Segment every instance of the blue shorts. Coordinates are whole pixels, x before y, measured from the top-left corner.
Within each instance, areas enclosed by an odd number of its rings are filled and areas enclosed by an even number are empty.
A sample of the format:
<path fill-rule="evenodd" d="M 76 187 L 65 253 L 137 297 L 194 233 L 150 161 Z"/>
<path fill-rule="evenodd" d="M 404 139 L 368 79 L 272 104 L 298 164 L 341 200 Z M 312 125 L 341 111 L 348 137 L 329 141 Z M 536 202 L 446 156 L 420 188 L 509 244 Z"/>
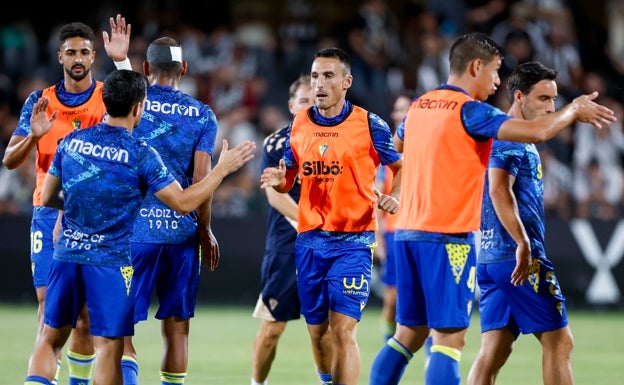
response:
<path fill-rule="evenodd" d="M 524 285 L 516 287 L 510 283 L 510 277 L 515 267 L 516 261 L 507 261 L 498 263 L 478 264 L 477 269 L 477 280 L 481 293 L 479 305 L 482 332 L 501 328 L 508 326 L 516 338 L 520 333 L 527 334 L 556 330 L 568 325 L 565 298 L 562 293 L 551 262 L 543 259 L 533 258 L 532 263 L 530 277 Z"/>
<path fill-rule="evenodd" d="M 264 255 L 261 267 L 261 280 L 262 284 L 261 295 L 262 300 L 267 309 L 275 320 L 284 322 L 300 318 L 301 308 L 297 288 L 297 276 L 295 262 L 294 252 L 279 252 L 267 250 Z"/>
<path fill-rule="evenodd" d="M 305 318 L 307 324 L 318 325 L 328 320 L 328 314 L 329 310 L 349 316 L 359 321 L 369 298 L 373 256 L 372 248 L 366 245 L 354 247 L 335 249 L 322 249 L 303 246 L 297 241 L 295 249 L 295 256 L 298 278 L 298 290 L 301 303 L 301 312 Z"/>
<path fill-rule="evenodd" d="M 152 296 L 155 289 L 159 304 L 155 317 L 160 320 L 174 316 L 183 319 L 188 319 L 194 316 L 200 280 L 200 259 L 197 239 L 193 239 L 183 244 L 159 244 L 131 243 L 131 252 L 134 270 L 133 292 L 136 298 L 135 311 L 135 322 L 146 320 Z"/>
<path fill-rule="evenodd" d="M 439 329 L 444 328 L 468 328 L 474 303 L 476 282 L 475 275 L 476 254 L 474 244 L 460 244 L 420 241 L 401 241 L 395 241 L 396 255 L 397 281 L 397 322 L 402 325 L 409 326 L 428 325 L 429 328 Z"/>
<path fill-rule="evenodd" d="M 134 298 L 131 292 L 133 273 L 132 266 L 121 267 L 89 265 L 53 260 L 46 295 L 44 318 L 44 323 L 54 328 L 59 328 L 71 324 L 74 328 L 79 314 L 86 302 L 90 321 L 90 330 L 92 335 L 112 338 L 133 335 L 134 331 L 133 315 L 134 311 Z"/>
<path fill-rule="evenodd" d="M 53 240 L 53 231 L 58 215 L 58 210 L 42 206 L 33 207 L 33 213 L 30 232 L 31 247 L 30 254 L 31 266 L 34 288 L 47 287 L 49 274 L 53 258 L 54 247 Z"/>
<path fill-rule="evenodd" d="M 384 232 L 384 238 L 386 246 L 386 257 L 382 265 L 382 282 L 387 286 L 396 286 L 396 269 L 394 237 L 394 232 Z"/>

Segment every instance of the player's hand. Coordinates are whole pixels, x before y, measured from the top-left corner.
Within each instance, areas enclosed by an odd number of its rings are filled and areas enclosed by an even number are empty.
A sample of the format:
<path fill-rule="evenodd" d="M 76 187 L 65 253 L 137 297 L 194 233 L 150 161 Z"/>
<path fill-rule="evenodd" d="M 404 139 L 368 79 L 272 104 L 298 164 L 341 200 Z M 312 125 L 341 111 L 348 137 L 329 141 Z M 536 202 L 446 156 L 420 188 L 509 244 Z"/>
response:
<path fill-rule="evenodd" d="M 270 187 L 280 186 L 284 181 L 286 173 L 286 168 L 284 159 L 280 159 L 279 163 L 277 167 L 268 167 L 264 169 L 260 177 L 261 187 L 263 189 Z"/>
<path fill-rule="evenodd" d="M 117 13 L 116 18 L 111 17 L 109 20 L 111 31 L 111 36 L 105 31 L 102 32 L 104 47 L 107 54 L 113 61 L 123 61 L 127 58 L 127 54 L 129 50 L 131 31 L 131 24 L 126 24 L 126 19 Z"/>
<path fill-rule="evenodd" d="M 378 208 L 387 212 L 391 214 L 395 214 L 398 210 L 400 205 L 399 201 L 395 198 L 389 195 L 384 194 L 375 188 L 374 192 L 377 198 L 377 204 Z"/>
<path fill-rule="evenodd" d="M 33 106 L 30 122 L 32 136 L 37 139 L 42 137 L 49 132 L 55 121 L 59 110 L 54 111 L 49 118 L 47 112 L 49 104 L 49 97 L 41 97 Z"/>
<path fill-rule="evenodd" d="M 235 172 L 250 160 L 254 158 L 254 154 L 256 147 L 254 142 L 248 140 L 239 144 L 230 150 L 227 140 L 223 139 L 222 149 L 218 161 L 217 166 L 224 170 L 228 174 Z"/>
<path fill-rule="evenodd" d="M 592 124 L 595 128 L 600 129 L 610 125 L 617 120 L 614 111 L 593 101 L 598 97 L 598 92 L 594 91 L 593 93 L 579 96 L 572 101 L 573 106 L 577 112 L 577 119 L 582 122 Z"/>
<path fill-rule="evenodd" d="M 511 283 L 515 286 L 519 286 L 524 284 L 527 280 L 529 276 L 531 264 L 531 250 L 529 242 L 522 242 L 517 245 L 516 251 L 516 265 L 511 275 Z"/>
<path fill-rule="evenodd" d="M 217 267 L 219 263 L 220 259 L 220 251 L 218 243 L 216 238 L 212 232 L 213 231 L 209 228 L 204 231 L 199 231 L 199 237 L 201 257 L 201 262 L 204 266 L 208 267 L 210 271 L 214 271 Z"/>

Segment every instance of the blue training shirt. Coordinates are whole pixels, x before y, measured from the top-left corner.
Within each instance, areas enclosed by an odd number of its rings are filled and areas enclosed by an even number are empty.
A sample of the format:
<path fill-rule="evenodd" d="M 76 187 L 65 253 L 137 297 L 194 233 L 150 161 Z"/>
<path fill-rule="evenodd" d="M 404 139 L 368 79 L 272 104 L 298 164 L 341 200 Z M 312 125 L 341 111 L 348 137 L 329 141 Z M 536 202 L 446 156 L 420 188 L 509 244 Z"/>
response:
<path fill-rule="evenodd" d="M 543 202 L 543 180 L 542 167 L 538 151 L 535 145 L 515 142 L 496 140 L 493 145 L 488 168 L 499 168 L 504 170 L 515 177 L 513 191 L 517 201 L 521 220 L 524 225 L 530 240 L 533 258 L 546 258 L 544 243 L 545 221 Z M 486 175 L 484 192 L 481 226 L 481 247 L 478 256 L 478 263 L 489 263 L 515 260 L 516 243 L 503 226 L 497 216 L 488 192 L 489 188 L 489 180 Z"/>
<path fill-rule="evenodd" d="M 147 97 L 143 116 L 139 125 L 133 131 L 133 137 L 144 141 L 158 152 L 167 168 L 184 189 L 192 184 L 194 168 L 194 156 L 196 151 L 205 152 L 213 155 L 217 131 L 217 119 L 211 108 L 194 98 L 169 86 L 152 85 L 147 88 Z M 154 195 L 151 189 L 143 201 L 136 220 L 132 242 L 167 244 L 179 244 L 193 236 L 197 230 L 197 215 L 196 210 L 183 216 L 167 206 Z"/>
<path fill-rule="evenodd" d="M 66 136 L 59 145 L 52 163 L 48 172 L 61 180 L 64 199 L 64 214 L 62 220 L 62 230 L 55 247 L 54 258 L 70 262 L 108 266 L 126 266 L 131 264 L 130 249 L 130 239 L 133 229 L 133 224 L 144 194 L 148 187 L 156 192 L 174 182 L 174 178 L 170 175 L 157 152 L 145 143 L 133 138 L 125 128 L 112 126 L 105 123 L 101 123 L 87 129 L 74 131 Z"/>

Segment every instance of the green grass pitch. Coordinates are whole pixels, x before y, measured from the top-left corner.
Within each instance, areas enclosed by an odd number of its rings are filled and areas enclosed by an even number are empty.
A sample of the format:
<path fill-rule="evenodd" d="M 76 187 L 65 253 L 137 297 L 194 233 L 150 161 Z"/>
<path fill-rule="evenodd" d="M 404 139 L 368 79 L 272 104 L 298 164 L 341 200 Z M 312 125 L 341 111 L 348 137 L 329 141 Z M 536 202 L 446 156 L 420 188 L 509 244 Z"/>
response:
<path fill-rule="evenodd" d="M 190 352 L 187 385 L 245 385 L 250 383 L 251 346 L 260 321 L 251 317 L 253 303 L 248 306 L 232 307 L 200 306 L 191 323 Z M 575 338 L 575 348 L 573 354 L 573 369 L 577 384 L 624 385 L 624 312 L 569 311 L 570 324 Z M 0 367 L 2 371 L 0 384 L 22 384 L 25 377 L 28 358 L 32 350 L 36 325 L 36 310 L 34 306 L 21 306 L 0 304 Z M 270 385 L 317 385 L 304 320 L 290 322 L 281 340 L 269 379 Z M 519 337 L 513 354 L 499 375 L 497 385 L 541 384 L 541 347 L 532 335 Z M 136 329 L 135 343 L 139 353 L 140 370 L 139 379 L 141 384 L 160 384 L 158 373 L 162 347 L 159 322 L 153 318 L 153 311 L 149 320 L 139 324 Z M 368 384 L 369 367 L 382 344 L 379 325 L 379 307 L 368 307 L 358 328 L 358 338 L 361 355 L 361 371 L 359 384 Z M 478 313 L 474 314 L 461 364 L 462 380 L 463 384 L 479 345 Z M 406 371 L 401 384 L 423 384 L 423 352 L 417 352 Z M 67 384 L 67 374 L 64 367 L 60 377 L 59 385 Z"/>

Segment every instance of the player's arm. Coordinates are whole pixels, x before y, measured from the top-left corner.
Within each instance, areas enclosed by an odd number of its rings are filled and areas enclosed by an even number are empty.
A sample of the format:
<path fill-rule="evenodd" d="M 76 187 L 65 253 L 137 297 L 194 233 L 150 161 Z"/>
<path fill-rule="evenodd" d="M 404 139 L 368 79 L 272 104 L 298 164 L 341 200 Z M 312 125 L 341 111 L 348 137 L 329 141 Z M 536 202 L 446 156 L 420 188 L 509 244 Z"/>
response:
<path fill-rule="evenodd" d="M 211 229 L 211 213 L 212 193 L 209 198 L 198 206 L 197 210 L 198 218 L 198 234 L 201 252 L 201 257 L 202 263 L 212 271 L 217 267 L 220 259 L 220 252 L 218 243 Z M 211 172 L 211 167 L 212 157 L 208 152 L 202 151 L 196 151 L 194 154 L 194 166 L 193 183 L 199 182 Z"/>
<path fill-rule="evenodd" d="M 393 172 L 393 177 L 391 191 L 387 194 L 383 194 L 378 189 L 374 189 L 377 196 L 377 202 L 378 208 L 383 210 L 391 214 L 395 214 L 398 210 L 400 205 L 400 188 L 402 172 L 401 173 L 402 165 L 402 158 L 386 166 Z"/>
<path fill-rule="evenodd" d="M 20 165 L 28 156 L 41 138 L 50 131 L 57 117 L 58 111 L 54 111 L 49 118 L 47 111 L 50 100 L 46 97 L 41 97 L 32 106 L 32 111 L 30 117 L 30 131 L 27 136 L 13 135 L 10 140 L 3 157 L 3 165 L 9 169 L 14 169 Z"/>
<path fill-rule="evenodd" d="M 59 178 L 47 172 L 44 182 L 41 195 L 42 203 L 45 206 L 55 208 L 61 210 L 63 209 L 63 201 L 61 191 L 61 182 Z"/>
<path fill-rule="evenodd" d="M 398 135 L 398 133 L 395 133 L 393 137 L 393 144 L 397 152 L 402 153 L 403 151 L 403 141 Z"/>
<path fill-rule="evenodd" d="M 402 176 L 402 158 L 391 164 L 387 165 L 393 173 L 393 181 L 390 194 L 388 194 L 398 201 L 400 201 L 400 192 Z"/>
<path fill-rule="evenodd" d="M 378 245 L 374 250 L 373 254 L 373 258 L 379 261 L 385 261 L 386 257 L 386 248 L 384 235 L 386 231 L 386 219 L 384 211 L 378 206 L 377 209 L 377 220 L 378 224 L 377 229 L 375 232 L 376 241 Z M 386 170 L 381 167 L 375 182 L 375 193 L 378 197 L 385 189 L 385 181 L 384 175 Z"/>
<path fill-rule="evenodd" d="M 27 136 L 13 135 L 10 140 L 5 151 L 2 162 L 5 167 L 10 170 L 17 168 L 21 164 L 36 145 L 38 139 L 30 135 Z"/>
<path fill-rule="evenodd" d="M 511 277 L 511 283 L 515 285 L 520 285 L 524 283 L 528 277 L 531 258 L 531 252 L 530 241 L 520 217 L 519 210 L 516 198 L 513 192 L 513 185 L 515 181 L 515 177 L 504 169 L 493 167 L 488 167 L 489 189 L 489 193 L 497 216 L 504 227 L 517 244 L 516 255 L 516 266 Z"/>
<path fill-rule="evenodd" d="M 265 190 L 269 204 L 284 216 L 294 228 L 297 228 L 298 218 L 298 206 L 296 201 L 288 194 L 280 193 L 275 190 L 271 188 L 265 189 Z"/>
<path fill-rule="evenodd" d="M 228 146 L 227 140 L 224 139 L 220 156 L 217 164 L 206 177 L 185 189 L 176 181 L 159 190 L 155 194 L 157 197 L 171 208 L 185 215 L 196 209 L 200 204 L 210 198 L 215 190 L 227 175 L 236 171 L 254 157 L 255 147 L 255 143 L 248 141 L 243 142 L 230 150 Z"/>
<path fill-rule="evenodd" d="M 556 112 L 545 114 L 532 120 L 516 119 L 509 119 L 502 123 L 498 132 L 497 139 L 530 143 L 540 143 L 553 137 L 562 130 L 577 120 L 583 122 L 592 124 L 595 128 L 600 129 L 608 126 L 617 120 L 612 110 L 593 101 L 598 95 L 597 91 L 593 93 L 579 96 L 570 103 Z"/>

